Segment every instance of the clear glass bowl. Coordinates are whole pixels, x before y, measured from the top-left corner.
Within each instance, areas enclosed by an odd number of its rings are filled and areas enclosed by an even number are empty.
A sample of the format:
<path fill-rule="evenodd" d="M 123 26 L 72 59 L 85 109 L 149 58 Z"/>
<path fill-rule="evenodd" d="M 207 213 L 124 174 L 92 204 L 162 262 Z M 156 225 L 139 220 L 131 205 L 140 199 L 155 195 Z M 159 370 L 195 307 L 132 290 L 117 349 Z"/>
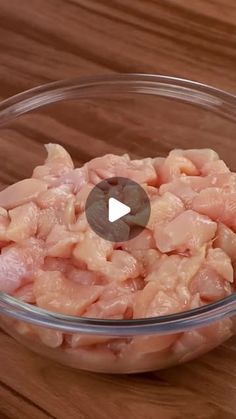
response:
<path fill-rule="evenodd" d="M 27 91 L 2 102 L 0 106 L 0 123 L 1 131 L 0 140 L 1 160 L 0 181 L 2 187 L 23 178 L 30 176 L 33 168 L 44 159 L 43 143 L 58 142 L 64 145 L 75 159 L 76 164 L 84 162 L 96 156 L 111 152 L 118 154 L 129 153 L 132 157 L 165 156 L 172 148 L 214 148 L 229 165 L 236 172 L 236 144 L 235 140 L 236 124 L 236 97 L 208 86 L 185 80 L 163 76 L 132 74 L 130 75 L 113 75 L 56 82 Z M 233 335 L 235 328 L 236 298 L 234 294 L 218 302 L 186 312 L 163 317 L 131 320 L 103 320 L 71 317 L 45 311 L 17 300 L 4 294 L 0 294 L 0 324 L 5 331 L 36 352 L 47 356 L 64 364 L 91 371 L 113 373 L 129 373 L 156 370 L 190 360 L 212 349 Z"/>

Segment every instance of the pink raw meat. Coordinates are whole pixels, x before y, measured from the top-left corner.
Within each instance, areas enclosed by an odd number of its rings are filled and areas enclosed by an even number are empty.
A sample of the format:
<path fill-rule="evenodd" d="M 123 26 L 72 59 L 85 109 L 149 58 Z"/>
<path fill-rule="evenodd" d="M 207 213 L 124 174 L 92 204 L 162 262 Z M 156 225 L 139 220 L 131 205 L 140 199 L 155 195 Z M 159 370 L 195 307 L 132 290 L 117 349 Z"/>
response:
<path fill-rule="evenodd" d="M 215 151 L 207 149 L 191 150 L 172 150 L 167 157 L 148 158 L 133 160 L 126 154 L 119 156 L 109 154 L 94 159 L 77 169 L 68 153 L 61 145 L 49 144 L 47 148 L 48 156 L 44 164 L 34 169 L 32 178 L 20 181 L 0 192 L 0 290 L 24 302 L 55 313 L 90 318 L 126 321 L 133 319 L 166 316 L 198 308 L 226 297 L 234 292 L 236 273 L 236 176 L 219 157 Z M 72 334 L 15 321 L 13 328 L 23 337 L 58 352 L 58 357 L 67 355 L 69 365 L 72 360 L 91 369 L 95 368 L 101 371 L 131 371 L 135 364 L 137 370 L 160 368 L 192 358 L 221 343 L 232 334 L 233 322 L 228 318 L 203 328 L 177 333 L 122 337 Z M 134 180 L 142 186 L 149 196 L 151 210 L 150 219 L 140 235 L 128 241 L 116 243 L 104 240 L 93 232 L 89 226 L 85 210 L 87 198 L 94 186 L 102 180 L 114 176 L 120 176 Z M 127 186 L 123 191 L 125 199 L 134 208 L 132 216 L 135 220 L 135 210 L 140 198 L 133 188 Z M 128 234 L 131 227 L 122 219 L 118 227 Z M 99 218 L 102 226 L 105 204 L 101 203 Z"/>

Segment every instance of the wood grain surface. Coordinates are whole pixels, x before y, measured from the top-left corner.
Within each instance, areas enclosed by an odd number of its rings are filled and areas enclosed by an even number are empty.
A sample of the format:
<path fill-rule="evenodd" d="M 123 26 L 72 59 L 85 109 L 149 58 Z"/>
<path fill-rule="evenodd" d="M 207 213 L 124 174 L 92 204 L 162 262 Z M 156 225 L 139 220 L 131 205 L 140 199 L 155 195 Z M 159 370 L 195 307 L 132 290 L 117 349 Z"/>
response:
<path fill-rule="evenodd" d="M 162 73 L 197 80 L 236 93 L 236 0 L 4 0 L 0 0 L 0 98 L 4 98 L 46 82 L 72 77 L 120 72 Z M 234 338 L 214 351 L 191 363 L 160 372 L 128 376 L 99 375 L 68 369 L 30 352 L 4 333 L 0 331 L 0 419 L 7 419 L 144 419 L 227 419 L 236 418 L 236 355 Z M 58 141 L 65 144 L 77 161 L 81 162 L 109 150 L 118 153 L 125 151 L 142 156 L 148 145 L 151 154 L 164 154 L 182 139 L 188 144 L 188 136 L 191 129 L 192 145 L 201 122 L 202 126 L 200 143 L 212 142 L 233 167 L 236 149 L 234 126 L 225 126 L 217 120 L 213 128 L 200 112 L 194 120 L 188 119 L 188 131 L 184 131 L 185 109 L 177 107 L 170 115 L 170 120 L 165 120 L 165 105 L 163 101 L 163 115 L 160 113 L 161 129 L 167 134 L 156 144 L 152 136 L 160 133 L 153 122 L 155 118 L 154 108 L 149 104 L 139 121 L 135 117 L 140 105 L 127 102 L 129 111 L 125 114 L 118 102 L 116 112 L 111 113 L 109 101 L 97 104 L 87 102 L 86 113 L 81 106 L 69 103 L 66 109 L 59 105 L 52 110 L 41 111 L 33 117 L 27 117 L 0 132 L 0 183 L 4 185 L 29 175 L 33 166 L 41 160 L 44 154 L 42 144 L 48 141 Z M 173 127 L 174 139 L 169 130 L 170 121 Z M 112 139 L 107 126 L 116 134 Z M 122 129 L 124 119 L 127 123 L 127 130 Z"/>

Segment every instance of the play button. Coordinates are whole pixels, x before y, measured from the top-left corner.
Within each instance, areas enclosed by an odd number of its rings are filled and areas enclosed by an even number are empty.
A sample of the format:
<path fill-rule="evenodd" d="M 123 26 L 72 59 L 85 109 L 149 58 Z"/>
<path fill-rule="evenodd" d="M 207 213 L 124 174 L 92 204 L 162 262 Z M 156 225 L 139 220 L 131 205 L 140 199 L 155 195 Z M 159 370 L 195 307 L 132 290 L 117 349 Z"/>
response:
<path fill-rule="evenodd" d="M 108 205 L 108 219 L 110 222 L 114 222 L 118 220 L 131 212 L 131 208 L 114 198 L 109 198 Z"/>
<path fill-rule="evenodd" d="M 148 196 L 145 190 L 137 183 L 129 179 L 121 177 L 113 177 L 104 180 L 94 186 L 87 199 L 85 209 L 87 221 L 94 232 L 98 235 L 107 240 L 114 242 L 123 242 L 133 238 L 139 234 L 146 226 L 148 222 L 150 214 L 150 204 Z"/>

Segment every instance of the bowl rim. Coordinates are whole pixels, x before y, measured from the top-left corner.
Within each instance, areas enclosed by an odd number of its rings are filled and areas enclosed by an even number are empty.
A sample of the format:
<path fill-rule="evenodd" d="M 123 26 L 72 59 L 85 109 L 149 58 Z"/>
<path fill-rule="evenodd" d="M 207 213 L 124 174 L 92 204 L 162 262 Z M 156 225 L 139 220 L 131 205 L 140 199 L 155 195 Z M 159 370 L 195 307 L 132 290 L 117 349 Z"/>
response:
<path fill-rule="evenodd" d="M 113 74 L 67 79 L 45 84 L 25 91 L 2 101 L 0 105 L 0 127 L 4 126 L 22 115 L 50 104 L 70 99 L 81 99 L 100 96 L 105 93 L 116 94 L 150 94 L 170 98 L 197 105 L 236 122 L 236 96 L 211 86 L 190 80 L 163 75 L 135 73 L 129 74 Z M 45 327 L 73 333 L 90 333 L 102 335 L 121 336 L 152 334 L 164 334 L 175 333 L 204 326 L 236 314 L 236 297 L 235 293 L 219 301 L 194 309 L 174 314 L 149 318 L 122 320 L 100 319 L 70 316 L 54 313 L 23 302 L 0 291 L 0 314 L 19 320 Z"/>

